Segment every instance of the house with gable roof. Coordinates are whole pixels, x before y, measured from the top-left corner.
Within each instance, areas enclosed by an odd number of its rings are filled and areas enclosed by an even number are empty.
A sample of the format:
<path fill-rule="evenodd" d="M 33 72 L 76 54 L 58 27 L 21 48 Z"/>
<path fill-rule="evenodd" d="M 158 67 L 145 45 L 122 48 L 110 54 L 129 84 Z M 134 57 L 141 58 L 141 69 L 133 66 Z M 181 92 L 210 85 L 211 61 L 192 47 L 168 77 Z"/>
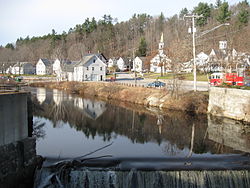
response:
<path fill-rule="evenodd" d="M 146 57 L 139 57 L 137 56 L 133 61 L 133 69 L 131 70 L 141 73 L 145 70 L 144 69 L 146 59 Z"/>
<path fill-rule="evenodd" d="M 52 74 L 53 70 L 52 67 L 53 61 L 46 59 L 39 59 L 39 60 L 36 65 L 36 74 L 39 75 L 48 75 Z"/>
<path fill-rule="evenodd" d="M 77 63 L 74 67 L 74 74 L 73 72 L 74 81 L 102 81 L 106 80 L 106 76 L 107 66 L 106 62 L 103 62 L 107 60 L 106 59 L 102 54 L 89 54 L 85 56 L 84 56 L 81 61 Z"/>

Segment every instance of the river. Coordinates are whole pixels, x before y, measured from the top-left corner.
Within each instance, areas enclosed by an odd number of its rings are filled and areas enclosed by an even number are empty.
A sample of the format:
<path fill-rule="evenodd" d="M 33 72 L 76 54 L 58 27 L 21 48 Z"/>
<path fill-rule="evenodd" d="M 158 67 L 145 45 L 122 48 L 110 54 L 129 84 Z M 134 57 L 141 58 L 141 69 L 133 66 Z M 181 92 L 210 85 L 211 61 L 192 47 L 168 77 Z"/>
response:
<path fill-rule="evenodd" d="M 150 108 L 123 103 L 116 103 L 107 102 L 95 99 L 83 98 L 57 90 L 51 90 L 43 88 L 33 88 L 32 91 L 34 104 L 35 104 L 33 121 L 37 138 L 37 154 L 46 157 L 48 161 L 55 161 L 59 160 L 79 157 L 110 144 L 111 145 L 99 151 L 93 153 L 90 157 L 96 157 L 106 155 L 114 157 L 163 158 L 201 157 L 205 158 L 212 157 L 222 157 L 236 155 L 240 155 L 250 152 L 250 147 L 249 134 L 244 134 L 244 125 L 229 119 L 224 119 L 212 118 L 206 115 L 199 115 L 195 116 L 179 112 L 171 111 L 161 111 L 155 108 Z"/>
<path fill-rule="evenodd" d="M 168 111 L 120 102 L 104 101 L 93 98 L 84 98 L 55 89 L 31 88 L 32 98 L 34 106 L 33 112 L 34 134 L 36 138 L 36 153 L 46 158 L 42 169 L 36 172 L 34 187 L 58 187 L 62 186 L 69 187 L 193 187 L 241 187 L 250 187 L 250 163 L 249 154 L 250 150 L 249 127 L 240 122 L 228 119 L 212 117 L 208 115 L 196 115 L 174 111 Z"/>

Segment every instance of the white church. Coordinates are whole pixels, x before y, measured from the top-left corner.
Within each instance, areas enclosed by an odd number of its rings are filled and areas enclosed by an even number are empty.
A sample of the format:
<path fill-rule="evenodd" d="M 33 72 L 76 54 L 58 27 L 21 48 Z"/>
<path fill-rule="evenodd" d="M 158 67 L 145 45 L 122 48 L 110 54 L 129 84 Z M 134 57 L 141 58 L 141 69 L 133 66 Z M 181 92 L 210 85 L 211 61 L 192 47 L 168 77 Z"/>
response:
<path fill-rule="evenodd" d="M 161 35 L 158 51 L 158 54 L 153 57 L 150 61 L 150 72 L 159 73 L 161 73 L 161 68 L 162 70 L 162 72 L 170 72 L 171 70 L 169 64 L 170 66 L 171 60 L 167 57 L 168 56 L 164 54 L 164 47 L 163 36 L 163 32 Z M 161 65 L 162 63 L 162 67 Z"/>

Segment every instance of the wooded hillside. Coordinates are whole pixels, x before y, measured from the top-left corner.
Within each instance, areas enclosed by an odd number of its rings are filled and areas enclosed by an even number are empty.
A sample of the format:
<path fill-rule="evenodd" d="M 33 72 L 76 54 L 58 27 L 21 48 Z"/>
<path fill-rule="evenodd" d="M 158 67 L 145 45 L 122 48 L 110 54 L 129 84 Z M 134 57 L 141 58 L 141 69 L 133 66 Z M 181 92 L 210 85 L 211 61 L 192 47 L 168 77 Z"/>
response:
<path fill-rule="evenodd" d="M 218 40 L 227 40 L 229 49 L 235 48 L 238 52 L 250 52 L 250 32 L 249 19 L 250 9 L 249 4 L 246 0 L 230 7 L 227 2 L 217 0 L 215 4 L 200 3 L 190 11 L 184 7 L 180 13 L 166 19 L 163 13 L 156 17 L 145 14 L 135 14 L 127 21 L 119 23 L 109 15 L 104 15 L 102 19 L 97 21 L 95 18 L 87 18 L 83 23 L 79 24 L 65 32 L 58 34 L 53 28 L 51 33 L 43 36 L 21 38 L 17 39 L 16 44 L 8 44 L 4 47 L 0 46 L 0 63 L 5 66 L 8 66 L 10 62 L 25 61 L 37 62 L 39 58 L 44 58 L 53 59 L 57 58 L 62 59 L 79 60 L 85 54 L 90 52 L 93 53 L 102 52 L 107 58 L 116 57 L 132 57 L 133 49 L 135 49 L 136 55 L 143 56 L 153 56 L 157 51 L 161 33 L 164 32 L 165 53 L 171 52 L 173 54 L 178 51 L 178 56 L 182 56 L 179 61 L 192 58 L 192 40 L 191 36 L 188 32 L 188 27 L 191 26 L 191 20 L 187 18 L 183 19 L 184 14 L 195 13 L 204 17 L 196 20 L 197 30 L 197 36 L 202 32 L 224 23 L 229 22 L 230 26 L 223 26 L 197 39 L 197 52 L 203 51 L 208 54 L 212 48 L 218 49 Z"/>

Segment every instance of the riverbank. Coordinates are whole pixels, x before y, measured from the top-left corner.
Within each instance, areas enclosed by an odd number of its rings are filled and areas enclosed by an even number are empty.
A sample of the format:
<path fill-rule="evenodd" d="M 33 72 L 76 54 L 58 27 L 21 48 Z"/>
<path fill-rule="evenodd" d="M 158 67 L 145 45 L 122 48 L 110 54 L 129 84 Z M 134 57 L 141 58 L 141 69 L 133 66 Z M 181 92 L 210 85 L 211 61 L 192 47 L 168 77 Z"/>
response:
<path fill-rule="evenodd" d="M 142 105 L 146 106 L 150 106 L 173 110 L 179 110 L 197 114 L 203 114 L 207 113 L 208 100 L 208 96 L 207 92 L 195 92 L 179 93 L 177 97 L 173 97 L 171 92 L 165 89 L 148 88 L 140 87 L 133 87 L 111 83 L 99 82 L 101 83 L 93 82 L 57 82 L 53 83 L 49 82 L 42 82 L 38 83 L 33 83 L 29 86 L 36 87 L 42 87 L 54 89 L 64 90 L 71 93 L 78 94 L 81 96 L 86 96 L 97 97 L 106 100 L 111 100 L 128 102 Z"/>

